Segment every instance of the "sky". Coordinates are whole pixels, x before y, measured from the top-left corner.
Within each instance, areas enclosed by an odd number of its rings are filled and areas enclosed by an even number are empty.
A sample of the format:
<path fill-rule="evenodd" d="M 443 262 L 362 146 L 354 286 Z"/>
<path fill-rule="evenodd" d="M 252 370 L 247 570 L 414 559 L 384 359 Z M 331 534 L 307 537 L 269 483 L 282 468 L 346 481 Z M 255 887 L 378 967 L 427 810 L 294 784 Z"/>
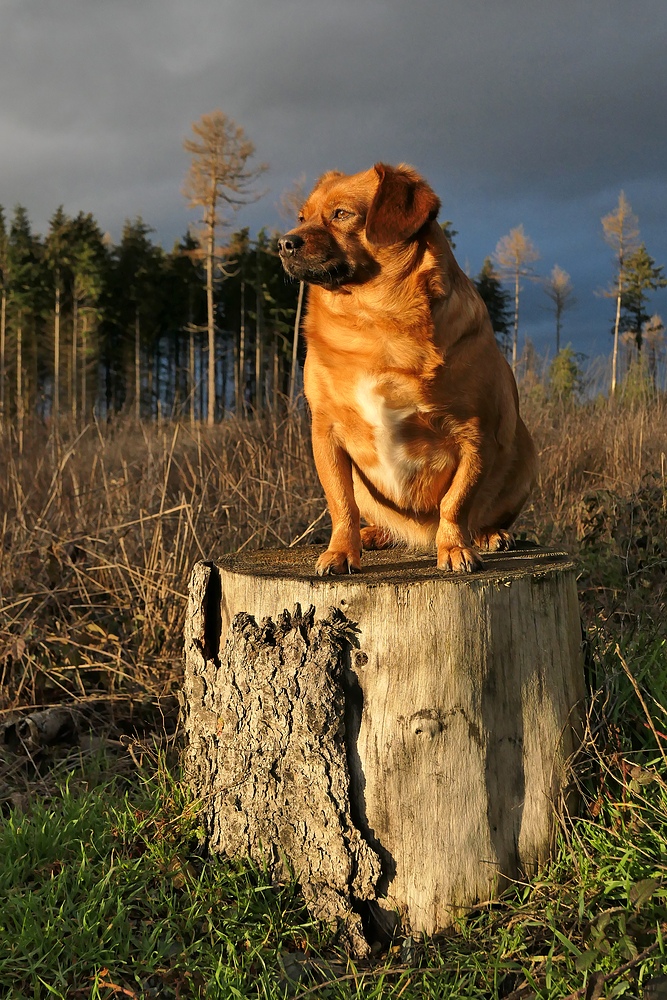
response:
<path fill-rule="evenodd" d="M 667 263 L 667 2 L 661 0 L 225 0 L 0 0 L 0 202 L 10 214 L 17 202 L 26 206 L 35 230 L 43 233 L 53 212 L 61 203 L 69 214 L 89 210 L 116 241 L 126 218 L 141 216 L 167 250 L 192 221 L 180 189 L 190 161 L 181 146 L 199 116 L 219 108 L 236 120 L 256 146 L 256 162 L 267 162 L 263 198 L 235 214 L 232 226 L 284 228 L 278 209 L 281 194 L 305 174 L 307 186 L 328 169 L 358 172 L 378 161 L 412 163 L 443 200 L 441 217 L 454 223 L 458 263 L 474 276 L 508 230 L 521 224 L 542 255 L 535 269 L 545 278 L 557 262 L 570 274 L 577 302 L 563 317 L 563 340 L 590 357 L 610 351 L 613 304 L 598 293 L 613 280 L 613 255 L 602 239 L 601 217 L 615 208 L 622 188 L 639 220 L 641 237 L 658 264 Z M 541 352 L 554 351 L 554 325 L 546 294 L 537 281 L 524 283 L 520 338 L 530 337 Z M 667 319 L 667 289 L 653 294 L 650 307 Z"/>

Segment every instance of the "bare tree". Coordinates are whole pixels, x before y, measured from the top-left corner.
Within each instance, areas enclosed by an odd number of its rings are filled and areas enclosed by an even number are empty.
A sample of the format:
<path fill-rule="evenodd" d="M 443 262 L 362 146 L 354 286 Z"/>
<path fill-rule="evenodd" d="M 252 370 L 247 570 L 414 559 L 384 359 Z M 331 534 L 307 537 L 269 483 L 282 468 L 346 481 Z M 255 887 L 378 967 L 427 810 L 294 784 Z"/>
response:
<path fill-rule="evenodd" d="M 293 183 L 290 188 L 285 189 L 280 197 L 278 205 L 278 211 L 281 218 L 290 228 L 295 224 L 300 210 L 306 199 L 308 192 L 307 178 L 304 172 Z"/>
<path fill-rule="evenodd" d="M 288 224 L 293 225 L 304 202 L 307 194 L 306 175 L 302 174 L 294 183 L 291 188 L 285 190 L 280 198 L 279 211 L 280 215 Z M 294 403 L 298 357 L 299 332 L 303 303 L 305 284 L 301 280 L 299 288 L 293 336 L 290 374 L 288 394 L 289 402 Z"/>
<path fill-rule="evenodd" d="M 519 225 L 499 240 L 493 256 L 496 264 L 502 276 L 514 281 L 514 319 L 512 349 L 512 367 L 515 372 L 517 367 L 520 292 L 521 288 L 520 279 L 524 277 L 534 279 L 535 275 L 533 265 L 540 257 L 539 252 L 530 239 L 525 233 L 523 225 Z"/>
<path fill-rule="evenodd" d="M 3 207 L 0 205 L 0 430 L 3 424 L 5 413 L 6 351 L 7 311 L 7 262 L 8 240 Z"/>
<path fill-rule="evenodd" d="M 617 209 L 602 218 L 603 235 L 605 242 L 613 249 L 616 268 L 616 276 L 612 288 L 603 294 L 616 299 L 616 309 L 612 361 L 611 394 L 615 394 L 617 386 L 619 331 L 622 301 L 627 281 L 627 259 L 629 254 L 637 248 L 639 235 L 638 221 L 623 191 L 620 191 Z"/>
<path fill-rule="evenodd" d="M 560 340 L 563 312 L 574 305 L 575 301 L 570 276 L 563 268 L 555 264 L 549 277 L 545 279 L 543 285 L 545 293 L 553 303 L 552 310 L 555 316 L 556 324 L 556 354 L 560 353 Z"/>
<path fill-rule="evenodd" d="M 660 315 L 654 314 L 644 323 L 642 331 L 643 340 L 648 350 L 649 360 L 649 372 L 654 389 L 656 388 L 657 378 L 657 363 L 659 355 L 664 346 L 665 336 L 665 326 Z"/>
<path fill-rule="evenodd" d="M 195 138 L 184 140 L 183 147 L 193 158 L 183 186 L 183 192 L 190 208 L 200 208 L 202 213 L 197 232 L 206 271 L 208 350 L 208 389 L 207 424 L 214 424 L 216 398 L 214 284 L 225 258 L 217 246 L 217 236 L 229 222 L 224 213 L 225 208 L 234 210 L 261 197 L 253 188 L 259 176 L 267 169 L 265 163 L 252 167 L 248 164 L 256 149 L 241 127 L 219 109 L 203 116 L 191 126 Z"/>

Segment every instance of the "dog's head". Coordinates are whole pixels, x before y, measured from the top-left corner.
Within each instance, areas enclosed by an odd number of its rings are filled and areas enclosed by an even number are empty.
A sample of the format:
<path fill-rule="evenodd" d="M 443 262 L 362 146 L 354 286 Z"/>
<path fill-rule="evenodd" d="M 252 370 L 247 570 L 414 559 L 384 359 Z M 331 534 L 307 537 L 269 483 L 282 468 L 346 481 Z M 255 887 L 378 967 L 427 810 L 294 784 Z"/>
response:
<path fill-rule="evenodd" d="M 436 218 L 441 203 L 428 184 L 411 168 L 403 165 L 394 168 L 378 162 L 370 171 L 352 175 L 330 172 L 321 177 L 299 213 L 299 225 L 280 239 L 278 245 L 283 266 L 290 277 L 334 289 L 349 283 L 361 284 L 379 272 L 378 253 L 382 248 L 403 244 L 415 239 L 422 228 Z"/>

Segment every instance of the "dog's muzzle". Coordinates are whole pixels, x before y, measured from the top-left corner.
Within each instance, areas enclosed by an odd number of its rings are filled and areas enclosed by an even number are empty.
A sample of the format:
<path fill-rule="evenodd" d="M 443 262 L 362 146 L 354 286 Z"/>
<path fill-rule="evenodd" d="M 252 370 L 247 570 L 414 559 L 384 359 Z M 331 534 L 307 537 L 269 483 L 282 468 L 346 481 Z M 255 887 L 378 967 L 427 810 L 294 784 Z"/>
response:
<path fill-rule="evenodd" d="M 278 249 L 281 257 L 293 257 L 304 245 L 304 240 L 296 234 L 288 234 L 278 240 Z"/>

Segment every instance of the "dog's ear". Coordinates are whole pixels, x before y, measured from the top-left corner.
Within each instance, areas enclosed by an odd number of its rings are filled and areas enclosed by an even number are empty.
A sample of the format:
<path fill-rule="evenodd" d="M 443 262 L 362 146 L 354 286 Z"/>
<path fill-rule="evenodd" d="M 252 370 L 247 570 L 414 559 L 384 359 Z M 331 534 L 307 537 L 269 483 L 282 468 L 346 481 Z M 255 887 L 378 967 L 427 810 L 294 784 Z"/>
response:
<path fill-rule="evenodd" d="M 435 219 L 440 208 L 440 200 L 426 182 L 410 169 L 394 168 L 378 162 L 374 168 L 378 177 L 379 184 L 366 218 L 366 236 L 370 243 L 380 246 L 387 246 L 408 240 L 427 222 Z"/>

